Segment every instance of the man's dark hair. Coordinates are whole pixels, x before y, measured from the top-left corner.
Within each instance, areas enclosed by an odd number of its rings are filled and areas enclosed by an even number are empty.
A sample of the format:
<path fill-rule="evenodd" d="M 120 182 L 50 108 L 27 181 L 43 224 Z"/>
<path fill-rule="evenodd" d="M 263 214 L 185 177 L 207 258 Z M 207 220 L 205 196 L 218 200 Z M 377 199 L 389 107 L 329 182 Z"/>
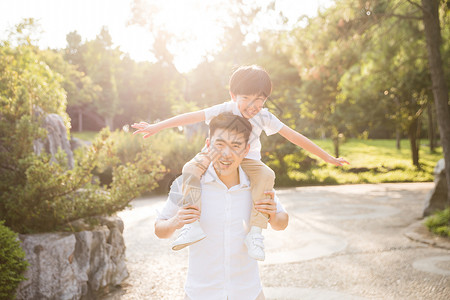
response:
<path fill-rule="evenodd" d="M 246 119 L 240 116 L 238 116 L 228 112 L 217 115 L 219 116 L 213 117 L 209 125 L 209 136 L 211 137 L 217 129 L 223 129 L 232 131 L 238 134 L 243 133 L 246 144 L 248 143 L 252 129 L 251 123 Z"/>
<path fill-rule="evenodd" d="M 229 86 L 230 92 L 236 95 L 261 95 L 265 97 L 269 97 L 272 91 L 272 83 L 268 74 L 262 67 L 255 65 L 248 66 L 242 66 L 235 70 L 231 77 L 229 82 Z"/>

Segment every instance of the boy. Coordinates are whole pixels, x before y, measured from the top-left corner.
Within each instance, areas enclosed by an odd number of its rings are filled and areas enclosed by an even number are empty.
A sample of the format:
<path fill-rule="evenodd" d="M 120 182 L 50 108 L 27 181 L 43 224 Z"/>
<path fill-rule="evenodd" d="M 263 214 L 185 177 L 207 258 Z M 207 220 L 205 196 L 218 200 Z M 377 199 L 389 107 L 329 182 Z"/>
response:
<path fill-rule="evenodd" d="M 199 111 L 182 114 L 155 124 L 149 124 L 145 122 L 136 123 L 131 126 L 137 129 L 134 133 L 145 133 L 144 139 L 164 129 L 205 121 L 207 125 L 213 117 L 225 112 L 230 112 L 248 119 L 253 127 L 250 139 L 250 150 L 241 163 L 242 168 L 249 178 L 252 191 L 252 198 L 255 206 L 259 206 L 266 194 L 273 190 L 275 176 L 274 172 L 261 161 L 261 144 L 259 138 L 263 130 L 269 135 L 278 133 L 291 142 L 330 163 L 339 166 L 349 162 L 341 158 L 334 158 L 307 138 L 285 125 L 272 114 L 262 107 L 272 91 L 272 83 L 269 76 L 265 70 L 257 65 L 239 67 L 231 76 L 229 84 L 230 101 Z M 195 205 L 200 207 L 200 178 L 206 170 L 213 157 L 203 150 L 182 168 L 183 185 L 182 189 L 184 205 Z M 260 212 L 254 207 L 251 212 L 250 223 L 250 230 L 245 240 L 248 250 L 249 256 L 257 260 L 264 260 L 265 258 L 262 230 L 267 228 L 268 219 L 267 215 Z M 196 242 L 206 237 L 198 221 L 184 226 L 179 237 L 174 241 L 172 249 L 179 250 Z M 220 162 L 225 165 L 230 162 Z M 220 148 L 215 150 L 220 153 Z"/>

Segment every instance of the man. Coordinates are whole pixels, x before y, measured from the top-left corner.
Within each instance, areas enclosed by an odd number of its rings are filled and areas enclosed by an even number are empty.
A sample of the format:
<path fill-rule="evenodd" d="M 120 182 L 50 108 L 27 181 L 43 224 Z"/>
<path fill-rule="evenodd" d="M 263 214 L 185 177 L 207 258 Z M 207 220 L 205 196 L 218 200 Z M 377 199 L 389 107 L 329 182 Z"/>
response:
<path fill-rule="evenodd" d="M 248 231 L 252 201 L 248 178 L 239 165 L 250 149 L 248 142 L 252 127 L 247 119 L 228 113 L 224 113 L 212 119 L 210 124 L 209 137 L 206 141 L 207 148 L 211 158 L 211 163 L 201 181 L 201 210 L 196 206 L 182 206 L 181 183 L 179 178 L 172 185 L 168 200 L 165 205 L 155 224 L 155 234 L 160 238 L 170 238 L 176 229 L 195 230 L 193 226 L 183 226 L 198 221 L 207 237 L 190 246 L 188 274 L 185 287 L 186 299 L 195 300 L 199 299 L 212 300 L 218 299 L 231 300 L 235 299 L 244 300 L 264 299 L 259 276 L 257 261 L 249 257 L 244 241 Z M 271 227 L 276 230 L 284 230 L 288 223 L 288 215 L 278 201 L 273 199 L 275 193 L 268 191 L 269 198 L 260 201 L 254 206 L 258 211 L 268 214 Z"/>

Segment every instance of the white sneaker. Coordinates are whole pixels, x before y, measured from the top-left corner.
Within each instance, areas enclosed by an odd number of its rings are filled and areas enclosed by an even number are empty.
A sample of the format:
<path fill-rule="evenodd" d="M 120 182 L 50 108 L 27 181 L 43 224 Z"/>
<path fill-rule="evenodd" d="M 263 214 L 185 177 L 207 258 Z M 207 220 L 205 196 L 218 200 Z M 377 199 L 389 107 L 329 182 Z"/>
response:
<path fill-rule="evenodd" d="M 172 250 L 176 251 L 180 250 L 205 238 L 207 236 L 206 235 L 200 225 L 199 221 L 195 221 L 195 222 L 188 224 L 184 225 L 182 228 L 180 233 L 178 237 L 172 244 Z"/>
<path fill-rule="evenodd" d="M 265 257 L 264 246 L 264 242 L 263 244 L 264 237 L 262 234 L 262 228 L 254 226 L 252 226 L 249 233 L 247 235 L 245 239 L 245 243 L 248 249 L 248 252 L 249 256 L 255 259 L 260 261 L 264 261 Z"/>

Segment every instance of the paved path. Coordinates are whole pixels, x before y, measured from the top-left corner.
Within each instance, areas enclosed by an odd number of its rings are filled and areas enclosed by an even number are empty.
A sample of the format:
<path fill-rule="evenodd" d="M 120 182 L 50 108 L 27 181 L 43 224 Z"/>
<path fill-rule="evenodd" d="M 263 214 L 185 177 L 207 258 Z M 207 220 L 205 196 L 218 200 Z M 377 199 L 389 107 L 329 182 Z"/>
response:
<path fill-rule="evenodd" d="M 291 188 L 279 190 L 279 197 L 290 215 L 290 223 L 286 231 L 278 232 L 269 229 L 265 231 L 266 261 L 259 264 L 266 299 L 450 299 L 450 250 L 432 246 L 409 239 L 405 234 L 409 227 L 420 219 L 425 196 L 432 187 L 434 183 L 409 183 L 405 184 L 351 185 Z M 119 213 L 125 223 L 124 235 L 127 247 L 127 263 L 130 274 L 122 288 L 105 299 L 182 299 L 187 266 L 187 251 L 171 252 L 169 240 L 158 240 L 153 233 L 154 228 L 155 210 L 163 204 L 165 197 L 134 200 L 132 209 Z"/>

